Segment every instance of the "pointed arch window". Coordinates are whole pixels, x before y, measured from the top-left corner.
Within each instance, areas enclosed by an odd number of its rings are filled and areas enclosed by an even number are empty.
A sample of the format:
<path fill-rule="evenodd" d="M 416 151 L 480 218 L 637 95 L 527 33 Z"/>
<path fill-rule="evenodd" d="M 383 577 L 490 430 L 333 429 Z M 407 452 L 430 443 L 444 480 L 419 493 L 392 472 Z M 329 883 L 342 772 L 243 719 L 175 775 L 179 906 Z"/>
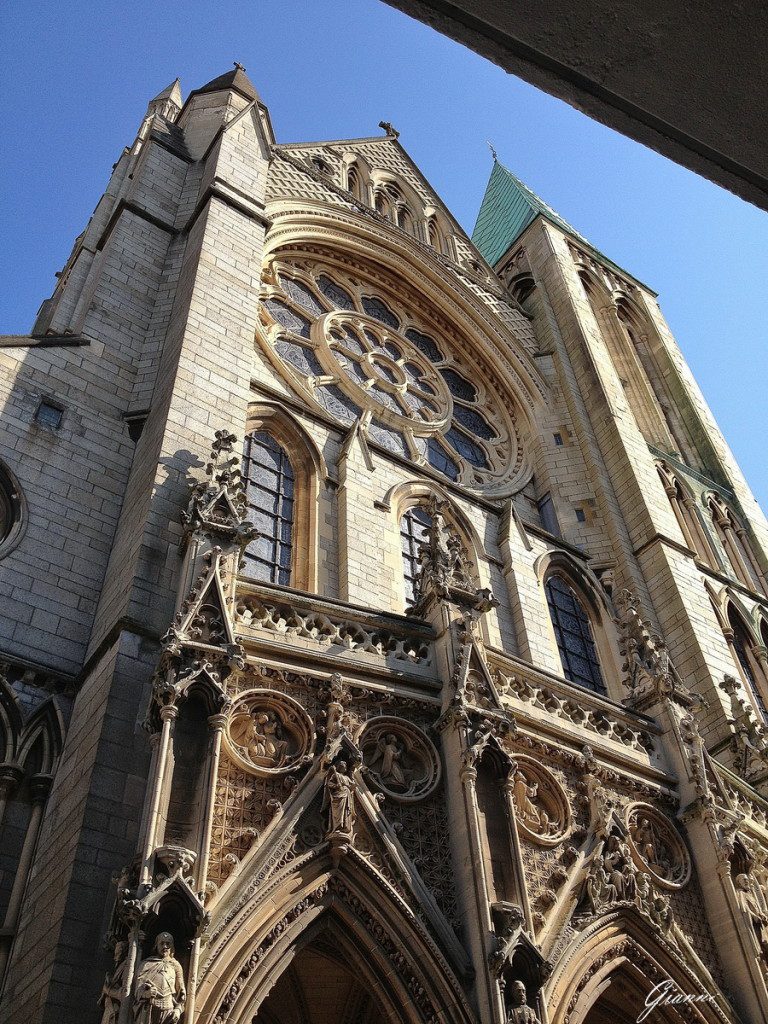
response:
<path fill-rule="evenodd" d="M 362 187 L 362 180 L 357 164 L 352 164 L 348 167 L 347 174 L 347 190 L 358 199 L 362 201 L 364 199 Z"/>
<path fill-rule="evenodd" d="M 406 608 L 412 607 L 418 597 L 416 588 L 419 565 L 419 546 L 426 541 L 428 528 L 432 523 L 432 518 L 426 508 L 420 505 L 415 505 L 406 510 L 400 522 L 401 547 Z"/>
<path fill-rule="evenodd" d="M 730 608 L 728 617 L 731 633 L 727 638 L 743 679 L 764 722 L 768 722 L 768 710 L 766 706 L 762 691 L 767 689 L 764 668 L 755 652 L 755 644 L 739 616 Z"/>
<path fill-rule="evenodd" d="M 572 683 L 601 694 L 606 693 L 590 619 L 579 596 L 567 580 L 559 574 L 553 574 L 545 581 L 545 590 L 551 619 L 565 677 Z"/>
<path fill-rule="evenodd" d="M 266 431 L 256 431 L 246 436 L 243 459 L 243 474 L 250 521 L 259 529 L 261 536 L 245 549 L 244 556 L 245 566 L 243 572 L 246 577 L 256 580 L 290 586 L 293 544 L 294 508 L 294 471 L 287 453 L 274 437 Z"/>
<path fill-rule="evenodd" d="M 694 502 L 675 476 L 664 463 L 657 463 L 657 469 L 681 531 L 689 548 L 694 551 L 700 561 L 712 568 L 717 564 L 708 538 L 694 506 Z"/>
<path fill-rule="evenodd" d="M 713 495 L 708 503 L 714 526 L 726 554 L 735 578 L 750 590 L 755 590 L 762 593 L 766 592 L 764 581 L 756 560 L 749 538 L 744 528 L 728 506 Z"/>

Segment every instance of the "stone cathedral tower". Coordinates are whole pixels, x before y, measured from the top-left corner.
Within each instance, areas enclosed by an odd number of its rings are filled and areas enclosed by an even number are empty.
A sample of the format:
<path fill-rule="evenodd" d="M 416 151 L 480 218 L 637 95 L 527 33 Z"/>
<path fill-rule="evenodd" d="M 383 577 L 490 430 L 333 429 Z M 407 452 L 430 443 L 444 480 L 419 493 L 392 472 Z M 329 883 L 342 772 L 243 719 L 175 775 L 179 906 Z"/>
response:
<path fill-rule="evenodd" d="M 599 1024 L 636 1021 L 654 991 L 649 1020 L 667 1024 L 755 1024 L 768 1018 L 768 654 L 768 529 L 663 320 L 653 292 L 605 258 L 497 162 L 470 241 L 384 122 L 381 137 L 277 145 L 267 110 L 240 66 L 182 99 L 177 82 L 154 100 L 28 336 L 0 338 L 2 425 L 0 436 L 0 1019 L 14 1024 L 506 1024 Z"/>

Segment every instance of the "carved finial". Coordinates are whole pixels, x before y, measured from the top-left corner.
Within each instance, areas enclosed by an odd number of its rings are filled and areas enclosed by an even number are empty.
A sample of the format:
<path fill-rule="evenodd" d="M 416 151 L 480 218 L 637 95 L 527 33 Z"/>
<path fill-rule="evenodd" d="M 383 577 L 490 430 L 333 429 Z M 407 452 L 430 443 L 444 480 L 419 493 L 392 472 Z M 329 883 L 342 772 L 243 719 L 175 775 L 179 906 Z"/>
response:
<path fill-rule="evenodd" d="M 238 70 L 244 73 L 245 73 L 246 69 L 242 64 L 236 61 L 234 63 L 233 61 L 233 66 Z"/>
<path fill-rule="evenodd" d="M 385 121 L 379 121 L 379 127 L 383 129 L 388 137 L 396 139 L 399 138 L 400 132 L 393 127 L 392 122 Z"/>
<path fill-rule="evenodd" d="M 625 684 L 638 705 L 663 697 L 690 709 L 696 702 L 671 663 L 665 641 L 657 634 L 652 633 L 642 615 L 638 596 L 625 588 L 613 600 L 618 613 L 616 621 L 620 634 L 619 646 L 624 659 L 623 668 Z M 699 697 L 698 702 L 703 706 L 705 702 Z"/>

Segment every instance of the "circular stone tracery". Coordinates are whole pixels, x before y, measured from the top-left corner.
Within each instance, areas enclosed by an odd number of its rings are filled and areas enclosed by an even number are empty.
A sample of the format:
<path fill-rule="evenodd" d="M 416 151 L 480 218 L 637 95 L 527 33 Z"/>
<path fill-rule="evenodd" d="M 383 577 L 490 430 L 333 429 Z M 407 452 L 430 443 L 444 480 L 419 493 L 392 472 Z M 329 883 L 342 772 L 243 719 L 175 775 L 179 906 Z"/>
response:
<path fill-rule="evenodd" d="M 691 861 L 686 847 L 674 826 L 666 817 L 651 805 L 636 803 L 627 807 L 626 820 L 633 858 L 640 869 L 649 873 L 654 881 L 664 888 L 672 890 L 680 889 L 689 881 L 691 873 Z"/>
<path fill-rule="evenodd" d="M 444 380 L 409 341 L 372 318 L 343 311 L 328 314 L 314 322 L 311 335 L 320 361 L 330 374 L 337 374 L 339 366 L 346 376 L 356 398 L 364 405 L 367 398 L 376 404 L 376 417 L 395 427 L 423 428 L 425 423 L 437 429 L 450 423 L 453 404 L 449 390 Z"/>
<path fill-rule="evenodd" d="M 437 329 L 413 310 L 426 307 L 423 299 L 406 299 L 407 285 L 402 286 L 403 295 L 395 299 L 381 285 L 382 273 L 372 272 L 375 284 L 353 270 L 313 257 L 278 257 L 266 269 L 261 319 L 267 331 L 259 339 L 283 375 L 287 376 L 294 390 L 347 426 L 358 420 L 369 440 L 408 460 L 432 467 L 450 479 L 476 489 L 506 491 L 525 471 L 525 459 L 513 424 L 517 407 L 512 395 L 501 397 L 485 382 L 480 357 L 470 367 L 463 364 L 469 343 L 454 337 L 454 330 Z"/>
<path fill-rule="evenodd" d="M 432 743 L 418 727 L 404 720 L 391 716 L 378 716 L 364 725 L 359 737 L 363 760 L 369 778 L 384 794 L 399 802 L 409 803 L 424 799 L 434 790 L 440 780 L 440 759 Z"/>
<path fill-rule="evenodd" d="M 287 695 L 268 689 L 254 689 L 241 694 L 231 709 L 224 735 L 229 754 L 238 765 L 252 774 L 264 776 L 280 775 L 298 768 L 309 760 L 314 737 L 312 721 L 299 703 Z"/>

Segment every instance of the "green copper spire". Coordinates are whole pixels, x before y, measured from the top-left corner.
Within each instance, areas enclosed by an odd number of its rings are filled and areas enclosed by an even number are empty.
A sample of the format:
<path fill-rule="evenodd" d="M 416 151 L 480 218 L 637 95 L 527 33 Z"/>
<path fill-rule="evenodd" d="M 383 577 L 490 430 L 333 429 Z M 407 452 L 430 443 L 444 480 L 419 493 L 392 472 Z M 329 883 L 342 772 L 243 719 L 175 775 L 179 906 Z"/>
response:
<path fill-rule="evenodd" d="M 536 216 L 542 215 L 562 229 L 587 244 L 586 240 L 570 225 L 495 158 L 493 168 L 479 212 L 472 236 L 472 242 L 492 267 L 499 260 Z"/>

